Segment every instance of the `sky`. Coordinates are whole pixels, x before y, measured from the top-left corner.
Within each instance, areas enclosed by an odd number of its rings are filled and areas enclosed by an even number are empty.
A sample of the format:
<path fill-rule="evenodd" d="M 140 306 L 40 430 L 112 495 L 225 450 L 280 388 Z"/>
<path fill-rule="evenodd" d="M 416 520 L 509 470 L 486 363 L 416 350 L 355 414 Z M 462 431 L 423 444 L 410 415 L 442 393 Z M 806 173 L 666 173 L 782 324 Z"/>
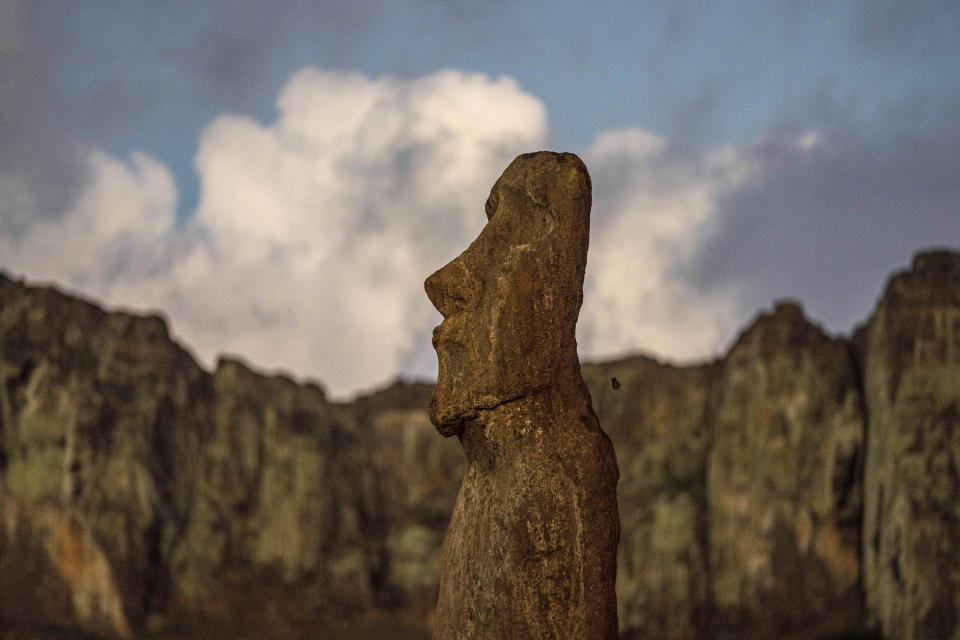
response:
<path fill-rule="evenodd" d="M 490 186 L 516 154 L 542 149 L 577 152 L 593 177 L 594 200 L 584 302 L 577 331 L 582 360 L 595 360 L 642 352 L 679 364 L 720 356 L 756 314 L 784 297 L 801 300 L 809 317 L 833 334 L 848 333 L 869 315 L 891 271 L 906 268 L 919 249 L 960 246 L 960 4 L 954 1 L 851 0 L 847 2 L 489 2 L 417 1 L 127 2 L 0 0 L 0 270 L 33 283 L 51 283 L 115 309 L 163 313 L 176 337 L 208 368 L 223 354 L 241 357 L 258 367 L 320 382 L 337 399 L 382 386 L 397 377 L 430 380 L 437 374 L 430 333 L 440 318 L 423 293 L 423 280 L 465 248 L 486 222 L 483 207 Z"/>

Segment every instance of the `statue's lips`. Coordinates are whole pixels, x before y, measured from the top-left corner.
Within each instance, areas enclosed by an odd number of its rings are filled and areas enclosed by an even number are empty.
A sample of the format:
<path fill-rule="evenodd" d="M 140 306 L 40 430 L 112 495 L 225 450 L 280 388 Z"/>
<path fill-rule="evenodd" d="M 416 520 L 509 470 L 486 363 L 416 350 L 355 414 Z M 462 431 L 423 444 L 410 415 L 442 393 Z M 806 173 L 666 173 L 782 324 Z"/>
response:
<path fill-rule="evenodd" d="M 432 340 L 432 345 L 436 348 L 444 342 L 448 340 L 447 333 L 447 327 L 444 327 L 445 321 L 433 329 Z"/>
<path fill-rule="evenodd" d="M 435 349 L 444 344 L 455 343 L 462 343 L 462 338 L 458 334 L 457 327 L 451 326 L 452 322 L 448 318 L 433 329 L 432 339 L 432 343 Z"/>

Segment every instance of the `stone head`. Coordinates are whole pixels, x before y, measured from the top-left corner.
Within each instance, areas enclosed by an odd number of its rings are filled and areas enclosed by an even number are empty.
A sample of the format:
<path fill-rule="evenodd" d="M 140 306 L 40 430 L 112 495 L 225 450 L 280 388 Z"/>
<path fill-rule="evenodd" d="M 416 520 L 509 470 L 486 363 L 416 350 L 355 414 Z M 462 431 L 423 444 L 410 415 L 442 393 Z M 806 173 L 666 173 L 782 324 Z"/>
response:
<path fill-rule="evenodd" d="M 487 223 L 479 235 L 462 254 L 426 279 L 426 293 L 445 320 L 434 330 L 433 343 L 439 358 L 438 380 L 431 406 L 431 419 L 443 435 L 456 434 L 481 411 L 551 387 L 568 368 L 577 369 L 575 326 L 582 300 L 582 288 L 588 242 L 592 184 L 585 166 L 575 154 L 542 152 L 517 156 L 493 186 L 486 204 Z"/>

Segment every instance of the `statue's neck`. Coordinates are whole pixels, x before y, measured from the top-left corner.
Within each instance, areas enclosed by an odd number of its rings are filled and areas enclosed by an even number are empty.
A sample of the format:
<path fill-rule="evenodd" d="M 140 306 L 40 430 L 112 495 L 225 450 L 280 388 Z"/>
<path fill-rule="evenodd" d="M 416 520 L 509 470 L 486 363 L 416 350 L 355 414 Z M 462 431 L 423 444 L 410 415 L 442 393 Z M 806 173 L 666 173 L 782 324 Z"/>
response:
<path fill-rule="evenodd" d="M 584 389 L 570 384 L 570 388 L 550 387 L 502 404 L 492 409 L 481 411 L 476 420 L 466 424 L 459 437 L 469 462 L 480 471 L 501 465 L 505 460 L 513 460 L 523 452 L 527 456 L 531 450 L 544 450 L 553 439 L 564 437 L 565 429 L 581 427 L 582 417 L 592 413 L 589 408 L 589 398 Z"/>

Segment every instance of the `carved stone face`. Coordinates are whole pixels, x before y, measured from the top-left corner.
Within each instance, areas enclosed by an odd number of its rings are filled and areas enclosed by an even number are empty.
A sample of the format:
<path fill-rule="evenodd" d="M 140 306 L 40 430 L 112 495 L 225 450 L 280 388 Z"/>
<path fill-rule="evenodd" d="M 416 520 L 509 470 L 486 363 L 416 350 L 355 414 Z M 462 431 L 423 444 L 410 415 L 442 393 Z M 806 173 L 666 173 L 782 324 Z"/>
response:
<path fill-rule="evenodd" d="M 589 224 L 590 180 L 583 163 L 574 155 L 543 152 L 517 157 L 493 186 L 486 207 L 488 222 L 475 241 L 459 256 L 425 281 L 426 294 L 445 319 L 434 331 L 433 344 L 439 356 L 438 380 L 431 408 L 431 420 L 444 435 L 454 435 L 482 409 L 487 409 L 551 386 L 562 366 L 577 366 L 574 332 L 581 301 Z"/>

